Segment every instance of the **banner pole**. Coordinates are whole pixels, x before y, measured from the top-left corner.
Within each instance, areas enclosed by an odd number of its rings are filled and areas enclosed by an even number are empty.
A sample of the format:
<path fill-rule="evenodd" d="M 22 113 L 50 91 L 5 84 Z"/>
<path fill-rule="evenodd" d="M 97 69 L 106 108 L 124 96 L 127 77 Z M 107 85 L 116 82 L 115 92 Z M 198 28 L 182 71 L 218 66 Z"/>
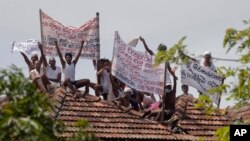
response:
<path fill-rule="evenodd" d="M 219 109 L 221 100 L 221 93 L 218 95 L 220 96 L 218 102 L 217 108 Z"/>
<path fill-rule="evenodd" d="M 43 34 L 42 21 L 42 11 L 43 10 L 39 9 L 40 21 L 40 26 L 41 38 L 41 42 L 43 46 L 44 44 Z"/>
<path fill-rule="evenodd" d="M 165 62 L 164 66 L 165 64 L 164 71 L 164 79 L 163 94 L 161 99 L 162 101 L 162 105 L 161 109 L 162 107 L 161 112 L 161 122 L 163 122 L 164 118 L 165 103 L 165 102 L 164 98 L 167 96 L 165 96 L 166 94 L 165 88 L 166 84 L 166 77 L 167 73 L 166 75 L 167 68 L 167 64 L 166 62 Z"/>
<path fill-rule="evenodd" d="M 115 31 L 115 35 L 113 48 L 112 59 L 112 64 L 113 64 L 114 57 L 115 49 L 115 45 L 118 35 L 118 31 Z M 111 73 L 112 75 L 112 70 L 113 66 L 111 65 Z"/>
<path fill-rule="evenodd" d="M 100 31 L 99 16 L 99 12 L 96 12 L 97 24 L 97 29 L 98 27 L 97 32 L 97 37 L 99 41 L 99 44 L 97 44 L 97 52 L 96 61 L 96 65 L 97 73 L 100 69 L 100 60 L 99 62 L 100 58 L 100 50 L 101 52 L 100 47 Z M 99 78 L 97 75 L 97 83 L 100 84 L 101 82 L 100 76 Z"/>

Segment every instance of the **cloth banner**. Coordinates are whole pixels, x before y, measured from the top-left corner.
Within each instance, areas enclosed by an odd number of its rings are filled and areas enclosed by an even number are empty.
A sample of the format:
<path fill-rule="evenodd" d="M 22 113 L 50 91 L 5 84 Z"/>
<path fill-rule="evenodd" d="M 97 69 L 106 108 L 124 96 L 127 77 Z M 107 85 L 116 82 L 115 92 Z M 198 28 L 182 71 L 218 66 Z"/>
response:
<path fill-rule="evenodd" d="M 28 40 L 21 42 L 13 41 L 12 44 L 12 50 L 10 51 L 14 52 L 12 51 L 17 51 L 22 52 L 28 55 L 32 55 L 32 53 L 39 52 L 40 52 L 39 48 L 38 47 L 38 40 L 32 39 L 28 39 Z"/>
<path fill-rule="evenodd" d="M 181 66 L 181 83 L 187 85 L 191 86 L 195 88 L 199 91 L 203 93 L 208 95 L 214 102 L 214 103 L 218 105 L 219 101 L 220 98 L 218 93 L 211 94 L 207 94 L 207 91 L 210 89 L 215 88 L 222 84 L 222 77 L 220 76 L 215 72 L 205 67 L 200 65 L 199 62 L 191 61 L 188 64 L 184 65 Z"/>
<path fill-rule="evenodd" d="M 50 56 L 54 56 L 57 55 L 57 54 L 54 42 L 57 40 L 63 56 L 65 52 L 70 52 L 74 55 L 78 53 L 82 40 L 85 41 L 83 49 L 80 57 L 88 59 L 96 59 L 100 57 L 99 28 L 98 17 L 96 17 L 79 27 L 65 26 L 57 21 L 56 21 L 50 17 L 40 10 L 40 22 L 41 26 L 42 42 L 45 54 Z"/>
<path fill-rule="evenodd" d="M 163 94 L 164 80 L 164 65 L 153 67 L 153 60 L 152 56 L 146 53 L 140 52 L 135 50 L 124 42 L 121 38 L 117 31 L 115 33 L 115 38 L 113 54 L 112 69 L 112 74 L 124 83 L 130 87 L 140 91 L 158 94 Z"/>

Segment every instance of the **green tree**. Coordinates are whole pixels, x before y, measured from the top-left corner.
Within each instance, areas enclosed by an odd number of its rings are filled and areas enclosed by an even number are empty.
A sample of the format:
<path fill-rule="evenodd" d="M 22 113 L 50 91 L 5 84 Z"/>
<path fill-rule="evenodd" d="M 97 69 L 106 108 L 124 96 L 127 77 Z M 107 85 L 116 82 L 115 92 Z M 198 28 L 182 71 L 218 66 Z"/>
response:
<path fill-rule="evenodd" d="M 56 134 L 62 132 L 62 125 L 58 122 L 53 120 L 50 115 L 50 111 L 51 107 L 45 94 L 38 92 L 35 87 L 23 74 L 20 69 L 12 65 L 11 68 L 0 71 L 0 91 L 1 95 L 6 95 L 8 99 L 5 105 L 2 106 L 0 112 L 0 140 L 4 140 L 15 141 L 23 140 L 27 141 L 40 140 L 46 141 L 47 140 L 57 140 Z"/>
<path fill-rule="evenodd" d="M 226 31 L 225 37 L 224 38 L 223 47 L 227 49 L 227 52 L 231 51 L 231 49 L 235 48 L 237 54 L 241 57 L 239 59 L 241 63 L 240 67 L 234 68 L 230 68 L 232 67 L 226 68 L 224 67 L 220 70 L 228 77 L 235 77 L 237 81 L 235 82 L 230 83 L 229 86 L 231 88 L 230 95 L 229 99 L 233 99 L 233 100 L 237 101 L 236 107 L 240 107 L 244 105 L 249 104 L 250 96 L 250 69 L 248 65 L 249 65 L 250 61 L 250 20 L 248 21 L 243 21 L 246 26 L 247 27 L 241 30 L 237 30 L 233 28 L 228 28 Z M 229 127 L 227 126 L 228 127 L 219 128 L 215 134 L 218 138 L 219 141 L 228 141 L 230 140 L 229 135 Z M 240 122 L 236 122 L 233 124 L 243 124 Z M 243 123 L 244 123 L 248 121 L 243 121 Z"/>
<path fill-rule="evenodd" d="M 238 102 L 236 106 L 241 106 L 245 104 L 249 103 L 250 97 L 250 70 L 249 66 L 250 60 L 250 20 L 248 21 L 243 21 L 247 27 L 241 30 L 237 30 L 233 28 L 228 28 L 225 35 L 223 45 L 227 50 L 227 52 L 231 51 L 232 48 L 236 49 L 236 55 L 237 53 L 240 57 L 239 59 L 241 63 L 240 67 L 234 68 L 222 68 L 223 73 L 228 77 L 235 77 L 237 81 L 235 82 L 230 83 L 229 85 L 232 90 L 230 92 L 230 99 L 232 99 Z"/>
<path fill-rule="evenodd" d="M 0 70 L 0 96 L 7 96 L 7 100 L 3 103 L 0 103 L 0 140 L 7 141 L 52 141 L 56 140 L 58 141 L 69 140 L 73 140 L 74 137 L 65 139 L 66 138 L 60 138 L 57 136 L 64 132 L 65 127 L 64 127 L 63 123 L 52 118 L 51 114 L 52 110 L 52 105 L 46 94 L 39 92 L 31 82 L 31 81 L 24 76 L 21 70 L 16 67 L 17 66 L 12 65 L 9 69 Z M 85 140 L 96 140 L 95 138 L 91 138 L 86 132 L 83 132 L 86 126 L 80 125 L 79 126 L 81 133 L 77 133 L 78 137 L 79 137 L 78 141 Z M 83 123 L 87 123 L 86 121 Z"/>

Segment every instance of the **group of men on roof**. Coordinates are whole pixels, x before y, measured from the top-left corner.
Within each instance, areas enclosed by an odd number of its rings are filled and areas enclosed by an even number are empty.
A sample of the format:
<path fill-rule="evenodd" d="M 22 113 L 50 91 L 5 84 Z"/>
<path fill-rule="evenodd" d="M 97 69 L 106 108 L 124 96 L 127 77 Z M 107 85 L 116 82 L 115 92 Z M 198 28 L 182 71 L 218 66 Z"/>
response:
<path fill-rule="evenodd" d="M 120 108 L 127 110 L 133 109 L 138 111 L 143 109 L 144 113 L 142 117 L 154 118 L 153 119 L 160 122 L 162 115 L 163 113 L 166 120 L 173 114 L 175 108 L 176 92 L 177 82 L 177 78 L 175 74 L 176 68 L 172 68 L 168 62 L 167 64 L 165 94 L 161 95 L 158 102 L 154 95 L 149 93 L 143 92 L 138 91 L 127 86 L 118 79 L 111 74 L 111 62 L 107 59 L 102 59 L 98 60 L 101 69 L 97 70 L 97 64 L 96 60 L 93 60 L 94 67 L 96 70 L 96 74 L 97 78 L 100 78 L 100 84 L 94 83 L 87 79 L 75 80 L 75 68 L 82 51 L 84 43 L 84 41 L 81 42 L 80 48 L 74 59 L 72 53 L 65 53 L 64 57 L 62 55 L 57 41 L 54 42 L 61 63 L 61 67 L 56 66 L 56 61 L 54 57 L 49 58 L 48 63 L 43 50 L 42 44 L 38 44 L 41 54 L 40 60 L 37 54 L 32 54 L 30 61 L 28 58 L 22 51 L 21 54 L 28 66 L 29 70 L 30 78 L 40 91 L 50 94 L 58 87 L 64 87 L 69 90 L 72 94 L 74 99 L 80 96 L 84 96 L 89 93 L 89 86 L 95 91 L 95 96 L 103 96 L 103 99 L 111 101 Z M 207 67 L 215 72 L 216 68 L 211 60 L 211 52 L 204 52 L 204 59 L 199 63 L 203 66 Z M 139 37 L 143 44 L 146 50 L 150 55 L 154 55 L 153 51 L 149 49 L 143 37 Z M 183 94 L 188 96 L 188 85 L 182 85 Z M 167 51 L 167 47 L 161 43 L 159 46 L 160 49 Z M 81 91 L 77 90 L 82 87 L 85 87 L 85 91 L 81 95 Z M 153 112 L 156 110 L 160 111 L 163 105 L 165 111 L 157 112 Z M 172 84 L 170 76 L 174 77 L 173 78 L 173 86 Z M 199 61 L 192 58 L 190 59 L 194 61 Z"/>

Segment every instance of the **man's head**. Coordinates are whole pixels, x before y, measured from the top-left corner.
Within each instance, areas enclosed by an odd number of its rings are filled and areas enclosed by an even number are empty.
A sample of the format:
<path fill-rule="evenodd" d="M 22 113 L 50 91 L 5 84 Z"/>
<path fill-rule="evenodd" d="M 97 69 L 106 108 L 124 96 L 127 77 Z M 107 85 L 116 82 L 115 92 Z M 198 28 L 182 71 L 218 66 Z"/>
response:
<path fill-rule="evenodd" d="M 35 62 L 35 67 L 38 71 L 40 68 L 40 63 L 37 59 Z"/>
<path fill-rule="evenodd" d="M 72 60 L 72 53 L 67 52 L 66 54 L 65 52 L 65 59 L 68 64 L 71 64 Z"/>
<path fill-rule="evenodd" d="M 114 78 L 114 83 L 115 85 L 120 87 L 122 83 L 120 80 L 114 77 L 113 80 Z"/>
<path fill-rule="evenodd" d="M 124 94 L 127 95 L 132 95 L 133 94 L 133 90 L 129 87 L 125 87 L 124 90 Z"/>
<path fill-rule="evenodd" d="M 166 51 L 167 50 L 167 46 L 161 43 L 160 43 L 158 47 L 158 51 Z"/>
<path fill-rule="evenodd" d="M 168 93 L 170 93 L 172 89 L 172 86 L 171 85 L 167 85 L 165 88 L 165 92 Z"/>
<path fill-rule="evenodd" d="M 56 64 L 56 61 L 54 57 L 50 57 L 52 58 L 49 58 L 49 63 L 53 68 Z"/>
<path fill-rule="evenodd" d="M 204 57 L 205 61 L 210 62 L 211 60 L 211 58 L 212 56 L 210 51 L 205 51 L 204 53 Z"/>
<path fill-rule="evenodd" d="M 107 67 L 110 68 L 110 61 L 107 59 L 106 58 L 103 62 L 103 67 Z"/>
<path fill-rule="evenodd" d="M 33 52 L 31 55 L 31 58 L 32 62 L 36 62 L 34 61 L 38 60 L 38 56 L 37 53 Z"/>
<path fill-rule="evenodd" d="M 187 94 L 189 89 L 188 85 L 182 85 L 182 91 Z"/>

